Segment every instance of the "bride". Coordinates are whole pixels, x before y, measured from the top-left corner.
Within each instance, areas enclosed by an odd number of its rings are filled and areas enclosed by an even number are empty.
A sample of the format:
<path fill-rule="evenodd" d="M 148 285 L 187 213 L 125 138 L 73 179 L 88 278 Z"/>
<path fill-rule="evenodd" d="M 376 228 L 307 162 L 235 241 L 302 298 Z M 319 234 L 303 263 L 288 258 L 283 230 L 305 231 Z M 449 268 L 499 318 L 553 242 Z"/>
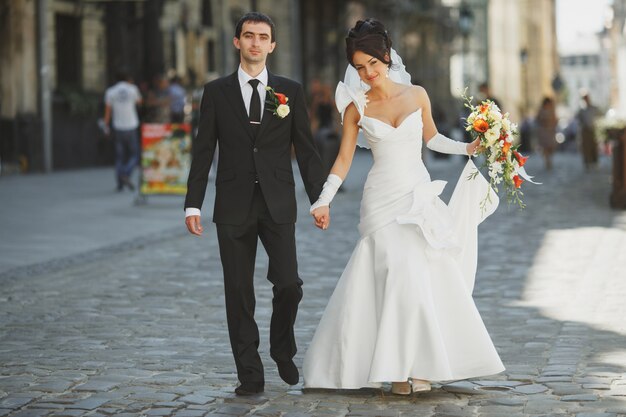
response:
<path fill-rule="evenodd" d="M 412 86 L 400 58 L 391 47 L 392 42 L 383 25 L 373 18 L 357 22 L 346 38 L 348 66 L 345 82 L 339 82 L 336 93 L 336 102 L 343 119 L 343 133 L 339 153 L 318 200 L 310 209 L 317 226 L 325 230 L 330 225 L 329 205 L 349 170 L 357 144 L 372 149 L 374 163 L 366 180 L 361 205 L 359 231 L 361 236 L 329 302 L 306 354 L 303 367 L 305 388 L 354 389 L 364 387 L 379 387 L 384 382 L 392 382 L 392 393 L 399 394 L 430 390 L 430 381 L 455 380 L 498 373 L 505 370 L 472 299 L 472 294 L 476 265 L 476 227 L 497 207 L 497 197 L 481 175 L 469 181 L 468 175 L 476 168 L 469 159 L 448 206 L 438 198 L 446 182 L 432 181 L 420 155 L 422 140 L 432 150 L 452 154 L 472 155 L 479 145 L 478 140 L 468 144 L 451 140 L 438 133 L 432 118 L 429 97 L 422 87 Z M 479 209 L 479 203 L 487 192 L 491 193 L 492 205 L 485 210 Z M 361 129 L 365 141 L 358 137 Z"/>

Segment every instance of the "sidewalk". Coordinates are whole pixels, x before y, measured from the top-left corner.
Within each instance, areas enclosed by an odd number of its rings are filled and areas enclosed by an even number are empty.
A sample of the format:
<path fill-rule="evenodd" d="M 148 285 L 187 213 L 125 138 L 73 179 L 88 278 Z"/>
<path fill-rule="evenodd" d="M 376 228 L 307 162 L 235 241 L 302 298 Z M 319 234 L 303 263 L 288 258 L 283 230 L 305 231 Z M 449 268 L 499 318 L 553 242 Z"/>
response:
<path fill-rule="evenodd" d="M 112 251 L 139 246 L 148 241 L 157 241 L 167 237 L 187 234 L 184 222 L 184 196 L 147 196 L 147 204 L 135 205 L 135 194 L 125 189 L 123 193 L 115 191 L 113 167 L 38 174 L 5 176 L 0 177 L 0 222 L 0 277 L 7 273 L 29 274 L 31 270 L 82 261 L 78 258 L 101 256 L 103 251 Z M 353 172 L 346 182 L 346 187 L 358 188 L 371 162 L 368 153 L 358 153 L 355 159 Z M 203 206 L 203 224 L 211 224 L 214 197 L 214 186 L 212 176 Z M 295 162 L 294 171 L 299 196 L 304 205 L 307 201 Z"/>
<path fill-rule="evenodd" d="M 94 245 L 86 249 L 99 255 L 56 265 L 50 270 L 24 267 L 0 276 L 0 416 L 260 416 L 291 417 L 314 416 L 549 417 L 626 417 L 626 236 L 626 212 L 608 209 L 610 161 L 603 159 L 600 169 L 586 174 L 577 155 L 557 154 L 554 173 L 545 173 L 536 154 L 527 168 L 544 185 L 524 187 L 528 208 L 522 212 L 504 205 L 479 228 L 479 261 L 474 298 L 507 370 L 501 374 L 464 381 L 436 383 L 432 392 L 408 397 L 392 396 L 385 390 L 328 391 L 316 390 L 302 391 L 302 384 L 289 388 L 280 379 L 268 351 L 268 331 L 272 292 L 265 278 L 268 260 L 260 248 L 255 279 L 257 298 L 256 315 L 261 334 L 260 352 L 265 366 L 266 392 L 254 398 L 238 398 L 233 395 L 236 379 L 225 323 L 222 278 L 214 227 L 207 221 L 206 236 L 198 239 L 173 229 L 183 225 L 181 203 L 167 197 L 145 207 L 133 207 L 131 194 L 119 196 L 108 190 L 108 171 L 100 170 L 8 179 L 14 193 L 21 195 L 20 201 L 4 204 L 38 217 L 38 209 L 53 213 L 46 236 L 57 243 L 46 254 L 47 245 L 39 243 L 38 229 L 47 223 L 23 221 L 22 248 L 33 243 L 41 258 L 72 257 L 81 250 L 68 233 L 75 217 L 89 224 L 71 230 Z M 304 193 L 299 188 L 298 254 L 304 293 L 296 326 L 299 350 L 295 360 L 299 366 L 326 304 L 356 242 L 361 188 L 370 160 L 366 153 L 358 155 L 343 193 L 337 195 L 333 208 L 331 228 L 324 232 L 312 228 Z M 449 196 L 464 162 L 460 159 L 431 161 L 428 165 L 433 179 L 449 180 L 445 193 Z M 96 224 L 80 209 L 87 207 L 97 212 L 101 222 Z M 86 239 L 101 230 L 112 231 L 104 239 Z M 0 178 L 0 198 L 5 201 L 9 189 Z M 144 242 L 133 247 L 123 244 L 123 237 Z M 67 191 L 57 198 L 53 186 Z M 2 230 L 9 222 L 2 213 Z M 28 198 L 39 190 L 41 199 Z M 7 263 L 3 243 L 1 261 Z M 66 243 L 72 251 L 56 248 Z M 46 192 L 52 195 L 48 201 L 41 197 Z"/>
<path fill-rule="evenodd" d="M 129 191 L 118 193 L 115 189 L 113 168 L 99 168 L 42 174 L 22 175 L 0 177 L 0 228 L 2 235 L 0 242 L 0 275 L 15 268 L 46 263 L 52 261 L 69 260 L 73 257 L 121 244 L 127 244 L 146 235 L 182 231 L 183 221 L 183 198 L 179 196 L 159 196 L 149 197 L 149 204 L 141 206 L 134 205 L 134 194 Z"/>

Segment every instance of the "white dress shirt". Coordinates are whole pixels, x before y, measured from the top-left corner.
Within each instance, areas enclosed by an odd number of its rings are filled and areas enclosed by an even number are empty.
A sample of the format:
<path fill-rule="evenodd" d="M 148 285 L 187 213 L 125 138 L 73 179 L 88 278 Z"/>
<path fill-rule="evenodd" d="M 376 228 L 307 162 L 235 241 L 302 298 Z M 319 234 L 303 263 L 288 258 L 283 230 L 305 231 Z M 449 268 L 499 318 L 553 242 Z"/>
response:
<path fill-rule="evenodd" d="M 238 70 L 238 77 L 244 104 L 246 109 L 246 113 L 249 115 L 250 104 L 253 88 L 249 81 L 254 78 L 258 79 L 260 81 L 257 87 L 261 102 L 261 120 L 263 116 L 266 93 L 265 86 L 266 88 L 268 81 L 268 72 L 266 66 L 258 76 L 253 77 L 244 71 L 240 64 Z M 196 208 L 188 207 L 185 211 L 186 218 L 193 215 L 201 215 L 200 209 Z"/>

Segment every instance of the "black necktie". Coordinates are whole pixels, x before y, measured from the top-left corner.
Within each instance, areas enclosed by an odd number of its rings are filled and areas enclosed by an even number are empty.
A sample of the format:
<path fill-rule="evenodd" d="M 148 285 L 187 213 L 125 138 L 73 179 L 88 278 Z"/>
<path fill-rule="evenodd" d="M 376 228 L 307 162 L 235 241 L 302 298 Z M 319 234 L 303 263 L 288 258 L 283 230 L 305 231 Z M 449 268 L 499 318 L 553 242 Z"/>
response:
<path fill-rule="evenodd" d="M 249 119 L 256 134 L 256 128 L 260 125 L 261 119 L 261 105 L 260 96 L 257 88 L 260 81 L 257 79 L 250 79 L 249 82 L 253 89 L 251 98 L 250 102 L 249 113 Z"/>

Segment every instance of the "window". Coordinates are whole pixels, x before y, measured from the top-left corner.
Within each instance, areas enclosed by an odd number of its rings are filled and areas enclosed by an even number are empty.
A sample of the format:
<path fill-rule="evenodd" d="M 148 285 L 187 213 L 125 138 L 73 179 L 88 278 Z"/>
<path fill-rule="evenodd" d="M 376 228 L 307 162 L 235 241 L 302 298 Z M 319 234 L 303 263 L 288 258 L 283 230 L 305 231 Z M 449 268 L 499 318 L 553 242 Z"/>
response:
<path fill-rule="evenodd" d="M 81 53 L 82 47 L 81 24 L 80 18 L 68 15 L 61 14 L 57 14 L 55 20 L 56 69 L 57 83 L 57 88 L 69 87 L 76 88 L 81 88 L 82 82 L 82 57 Z"/>
<path fill-rule="evenodd" d="M 213 25 L 213 16 L 212 9 L 211 0 L 203 0 L 202 5 L 202 25 L 206 27 L 212 27 Z"/>
<path fill-rule="evenodd" d="M 210 39 L 207 43 L 207 68 L 209 72 L 215 72 L 216 70 L 215 53 L 215 41 Z"/>

